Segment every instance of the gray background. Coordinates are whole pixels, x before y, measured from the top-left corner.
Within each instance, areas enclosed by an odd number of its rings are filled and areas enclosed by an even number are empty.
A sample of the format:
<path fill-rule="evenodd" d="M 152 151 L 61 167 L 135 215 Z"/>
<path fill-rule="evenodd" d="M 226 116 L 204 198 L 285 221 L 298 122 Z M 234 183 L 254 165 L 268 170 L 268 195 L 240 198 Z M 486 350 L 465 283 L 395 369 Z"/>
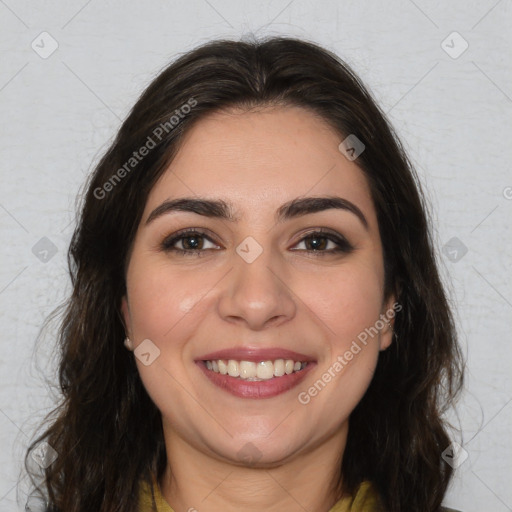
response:
<path fill-rule="evenodd" d="M 32 2 L 19 0 L 0 0 L 0 48 L 1 170 L 0 221 L 2 234 L 0 276 L 1 351 L 0 356 L 0 511 L 22 510 L 24 487 L 16 488 L 22 457 L 36 426 L 56 398 L 45 386 L 44 376 L 55 382 L 55 360 L 51 353 L 54 332 L 50 329 L 36 349 L 36 338 L 45 318 L 69 292 L 65 255 L 73 228 L 76 195 L 143 88 L 173 57 L 215 37 L 238 38 L 244 34 L 289 34 L 316 41 L 342 56 L 367 83 L 400 135 L 421 176 L 431 202 L 440 265 L 457 313 L 458 330 L 468 359 L 467 386 L 458 410 L 463 432 L 461 440 L 469 456 L 459 468 L 446 503 L 467 512 L 512 511 L 511 372 L 512 279 L 511 232 L 512 196 L 512 65 L 512 0 L 451 1 L 341 1 L 281 0 L 256 2 L 228 0 L 154 1 L 150 2 L 85 0 Z"/>

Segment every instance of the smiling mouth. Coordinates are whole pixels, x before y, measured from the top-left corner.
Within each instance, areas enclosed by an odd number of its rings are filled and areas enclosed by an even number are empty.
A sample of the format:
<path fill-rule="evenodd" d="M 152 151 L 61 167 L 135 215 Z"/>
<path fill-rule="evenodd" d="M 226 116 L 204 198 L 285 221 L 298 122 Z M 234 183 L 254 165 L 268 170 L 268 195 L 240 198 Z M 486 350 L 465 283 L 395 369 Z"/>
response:
<path fill-rule="evenodd" d="M 302 371 L 307 367 L 308 362 L 302 361 L 295 361 L 291 359 L 282 359 L 259 361 L 258 362 L 242 360 L 224 359 L 202 361 L 208 370 L 214 373 L 252 382 L 263 381 L 281 377 Z"/>
<path fill-rule="evenodd" d="M 317 364 L 316 359 L 311 356 L 280 347 L 274 347 L 234 346 L 232 347 L 201 355 L 195 362 L 209 382 L 219 389 L 237 397 L 247 399 L 262 399 L 275 397 L 291 390 L 297 386 L 313 371 Z"/>

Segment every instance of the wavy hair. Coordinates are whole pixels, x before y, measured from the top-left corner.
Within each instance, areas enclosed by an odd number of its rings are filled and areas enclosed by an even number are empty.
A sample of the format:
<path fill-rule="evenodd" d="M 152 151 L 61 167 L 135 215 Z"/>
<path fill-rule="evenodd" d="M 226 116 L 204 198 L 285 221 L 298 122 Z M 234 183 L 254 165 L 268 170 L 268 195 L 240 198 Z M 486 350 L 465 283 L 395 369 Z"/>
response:
<path fill-rule="evenodd" d="M 444 413 L 455 401 L 463 384 L 463 362 L 447 297 L 438 272 L 427 205 L 417 176 L 395 132 L 365 86 L 344 61 L 318 44 L 287 37 L 271 37 L 257 41 L 213 40 L 182 55 L 162 71 L 144 91 L 124 121 L 115 138 L 89 178 L 67 256 L 73 292 L 66 303 L 58 334 L 60 402 L 43 421 L 44 432 L 31 443 L 25 456 L 25 469 L 47 502 L 47 512 L 135 512 L 141 481 L 152 484 L 152 477 L 160 478 L 165 470 L 166 454 L 160 413 L 144 389 L 132 354 L 123 347 L 125 328 L 120 311 L 121 299 L 126 292 L 125 273 L 133 241 L 149 192 L 171 162 L 187 130 L 209 113 L 233 107 L 245 109 L 273 106 L 300 106 L 320 117 L 338 132 L 341 140 L 353 133 L 367 146 L 356 162 L 367 179 L 376 210 L 383 249 L 386 299 L 393 293 L 403 308 L 395 317 L 396 340 L 380 355 L 374 377 L 365 395 L 351 414 L 346 448 L 341 463 L 340 492 L 352 493 L 364 479 L 373 482 L 388 512 L 438 512 L 454 470 L 440 457 L 451 441 Z M 29 463 L 29 454 L 43 439 L 57 452 L 58 458 L 38 474 Z M 147 144 L 150 136 L 155 146 L 136 163 L 130 160 L 136 150 Z"/>

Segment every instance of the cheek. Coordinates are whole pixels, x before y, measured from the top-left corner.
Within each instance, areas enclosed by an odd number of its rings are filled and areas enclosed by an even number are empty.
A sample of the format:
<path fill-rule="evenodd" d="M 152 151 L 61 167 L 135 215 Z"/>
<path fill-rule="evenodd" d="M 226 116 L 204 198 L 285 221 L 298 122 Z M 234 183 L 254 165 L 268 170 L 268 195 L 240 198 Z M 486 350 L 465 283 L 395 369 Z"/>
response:
<path fill-rule="evenodd" d="M 373 329 L 380 317 L 382 302 L 382 281 L 378 265 L 370 265 L 354 263 L 338 269 L 334 272 L 304 279 L 301 286 L 300 297 L 308 297 L 307 306 L 321 322 L 322 329 L 327 335 L 327 350 L 320 364 L 319 379 L 308 389 L 303 389 L 304 394 L 299 399 L 300 403 L 316 402 L 316 407 L 330 409 L 335 406 L 337 413 L 331 419 L 333 425 L 343 417 L 347 417 L 365 393 L 372 379 L 379 355 L 379 336 Z M 369 335 L 370 330 L 374 335 Z"/>
<path fill-rule="evenodd" d="M 182 383 L 188 382 L 184 361 L 187 341 L 193 336 L 197 324 L 193 319 L 203 307 L 201 299 L 206 293 L 209 280 L 201 279 L 197 274 L 182 272 L 178 273 L 171 267 L 160 262 L 138 260 L 134 258 L 128 277 L 128 289 L 133 333 L 137 344 L 146 339 L 152 340 L 160 352 L 157 358 L 147 367 L 137 358 L 136 363 L 142 383 L 152 400 L 165 417 L 176 418 L 178 411 L 186 409 L 189 395 L 183 392 Z"/>
<path fill-rule="evenodd" d="M 331 340 L 333 349 L 341 350 L 367 328 L 374 325 L 379 318 L 382 305 L 382 280 L 375 268 L 360 264 L 352 264 L 332 272 L 310 276 L 303 279 L 298 296 L 308 298 L 304 301 L 317 318 L 321 320 Z"/>
<path fill-rule="evenodd" d="M 178 274 L 171 268 L 161 263 L 149 264 L 137 266 L 137 261 L 134 261 L 133 271 L 128 280 L 128 293 L 130 300 L 131 318 L 136 339 L 150 338 L 164 344 L 177 331 L 181 331 L 189 323 L 180 321 L 188 315 L 195 313 L 197 305 L 205 294 L 209 280 L 202 277 L 197 273 L 183 271 Z"/>

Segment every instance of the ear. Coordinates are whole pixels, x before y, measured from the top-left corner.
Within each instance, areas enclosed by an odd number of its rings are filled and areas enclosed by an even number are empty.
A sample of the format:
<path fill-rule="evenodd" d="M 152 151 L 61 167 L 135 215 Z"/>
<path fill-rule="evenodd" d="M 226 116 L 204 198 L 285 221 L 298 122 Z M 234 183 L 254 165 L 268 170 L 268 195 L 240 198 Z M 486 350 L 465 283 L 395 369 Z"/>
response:
<path fill-rule="evenodd" d="M 131 337 L 131 317 L 129 309 L 128 302 L 126 296 L 123 296 L 121 302 L 121 311 L 126 333 L 128 337 Z"/>
<path fill-rule="evenodd" d="M 397 302 L 394 293 L 389 298 L 383 305 L 380 317 L 384 324 L 383 328 L 381 329 L 379 341 L 379 347 L 381 351 L 386 350 L 392 343 L 394 331 L 394 322 L 397 312 L 401 310 L 402 306 Z"/>

